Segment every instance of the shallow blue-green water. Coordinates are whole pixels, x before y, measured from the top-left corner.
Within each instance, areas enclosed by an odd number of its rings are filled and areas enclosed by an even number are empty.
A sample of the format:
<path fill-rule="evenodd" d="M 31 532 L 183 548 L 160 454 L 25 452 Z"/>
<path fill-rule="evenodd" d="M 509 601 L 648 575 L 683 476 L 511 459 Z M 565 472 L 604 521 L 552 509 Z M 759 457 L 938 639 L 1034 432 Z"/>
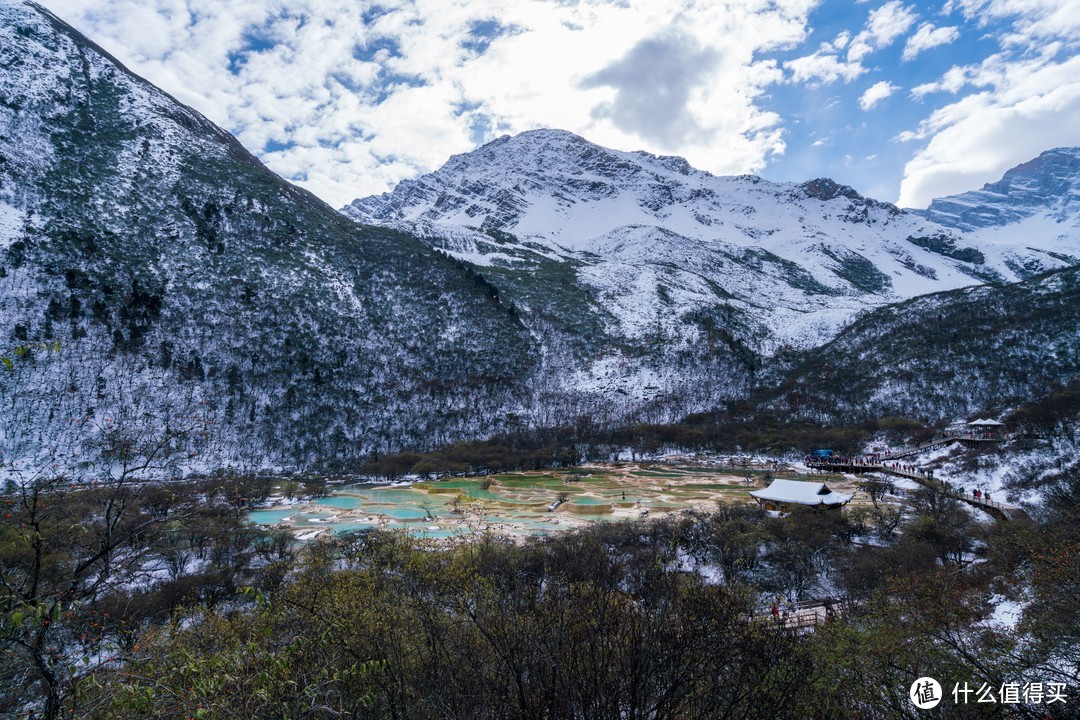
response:
<path fill-rule="evenodd" d="M 272 525 L 280 523 L 291 516 L 296 515 L 298 511 L 294 509 L 288 509 L 286 510 L 259 510 L 251 512 L 248 517 L 248 522 L 255 524 L 263 524 Z"/>
<path fill-rule="evenodd" d="M 612 507 L 662 510 L 686 506 L 679 503 L 666 502 L 642 493 L 626 494 L 627 489 L 604 478 L 594 478 L 566 484 L 554 477 L 521 477 L 499 476 L 496 483 L 488 488 L 481 487 L 483 480 L 461 479 L 405 485 L 356 484 L 336 488 L 331 496 L 316 499 L 309 504 L 287 509 L 257 510 L 248 515 L 249 522 L 264 524 L 286 523 L 295 528 L 325 527 L 340 532 L 377 528 L 402 529 L 419 536 L 443 538 L 466 534 L 476 527 L 495 526 L 516 535 L 538 535 L 556 532 L 574 523 L 557 522 L 567 512 L 579 519 L 607 522 L 620 519 L 612 513 Z M 567 505 L 556 513 L 549 513 L 546 508 L 563 493 L 569 496 Z M 707 488 L 694 487 L 698 494 Z"/>

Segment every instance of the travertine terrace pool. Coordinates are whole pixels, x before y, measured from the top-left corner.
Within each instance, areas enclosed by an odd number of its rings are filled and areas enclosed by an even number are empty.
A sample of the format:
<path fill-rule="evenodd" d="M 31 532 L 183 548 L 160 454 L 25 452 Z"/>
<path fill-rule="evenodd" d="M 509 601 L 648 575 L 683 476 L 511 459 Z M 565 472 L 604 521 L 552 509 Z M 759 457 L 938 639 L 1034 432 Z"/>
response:
<path fill-rule="evenodd" d="M 713 510 L 719 503 L 750 502 L 747 491 L 765 485 L 766 468 L 707 467 L 624 464 L 586 467 L 569 471 L 536 471 L 403 484 L 359 484 L 336 487 L 328 497 L 288 506 L 273 506 L 251 512 L 249 522 L 289 528 L 306 538 L 330 530 L 341 532 L 371 528 L 399 529 L 438 540 L 485 530 L 511 536 L 547 534 L 593 522 L 657 516 L 687 509 Z M 796 479 L 802 477 L 782 469 L 773 471 L 773 476 Z M 553 510 L 549 509 L 563 495 L 567 499 Z M 843 488 L 843 481 L 830 480 L 832 484 Z"/>

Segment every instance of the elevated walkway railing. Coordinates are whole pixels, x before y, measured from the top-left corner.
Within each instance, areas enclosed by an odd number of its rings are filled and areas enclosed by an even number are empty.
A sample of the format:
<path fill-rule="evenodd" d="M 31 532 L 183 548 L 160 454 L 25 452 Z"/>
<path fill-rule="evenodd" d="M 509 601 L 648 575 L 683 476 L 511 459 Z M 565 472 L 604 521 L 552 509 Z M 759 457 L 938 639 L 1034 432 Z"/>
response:
<path fill-rule="evenodd" d="M 845 462 L 812 461 L 807 463 L 808 467 L 828 471 L 853 473 L 876 472 L 893 475 L 910 479 L 932 490 L 943 493 L 1007 521 L 1026 516 L 1023 509 L 1009 504 L 987 499 L 983 495 L 977 498 L 971 494 L 959 492 L 947 483 L 935 478 L 928 472 L 915 467 L 885 462 L 874 463 L 853 461 Z"/>
<path fill-rule="evenodd" d="M 920 453 L 930 449 L 935 449 L 946 446 L 955 442 L 968 443 L 986 443 L 999 442 L 1003 439 L 1000 434 L 948 433 L 948 435 L 923 442 L 909 448 L 905 448 L 880 454 L 880 459 L 885 460 L 896 459 Z"/>

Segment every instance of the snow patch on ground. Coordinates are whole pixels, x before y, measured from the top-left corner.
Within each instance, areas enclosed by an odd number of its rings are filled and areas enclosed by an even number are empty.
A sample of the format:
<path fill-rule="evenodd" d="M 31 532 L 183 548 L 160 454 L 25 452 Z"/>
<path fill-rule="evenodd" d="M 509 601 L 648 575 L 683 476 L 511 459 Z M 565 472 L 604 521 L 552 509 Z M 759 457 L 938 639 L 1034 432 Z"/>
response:
<path fill-rule="evenodd" d="M 0 201 L 0 250 L 6 250 L 17 239 L 22 236 L 22 229 L 24 221 L 24 215 L 21 211 L 1 200 Z"/>
<path fill-rule="evenodd" d="M 984 454 L 968 462 L 962 454 L 945 459 L 938 474 L 966 488 L 970 492 L 974 487 L 991 494 L 992 499 L 1030 506 L 1041 506 L 1043 498 L 1041 485 L 1074 464 L 1080 456 L 1080 443 L 1066 436 L 1058 436 L 1039 440 L 1014 439 L 1006 442 L 995 452 Z"/>
<path fill-rule="evenodd" d="M 1014 630 L 1022 617 L 1026 604 L 1018 601 L 1012 600 L 1000 595 L 994 595 L 990 601 L 994 609 L 986 622 L 991 626 L 1001 630 Z"/>

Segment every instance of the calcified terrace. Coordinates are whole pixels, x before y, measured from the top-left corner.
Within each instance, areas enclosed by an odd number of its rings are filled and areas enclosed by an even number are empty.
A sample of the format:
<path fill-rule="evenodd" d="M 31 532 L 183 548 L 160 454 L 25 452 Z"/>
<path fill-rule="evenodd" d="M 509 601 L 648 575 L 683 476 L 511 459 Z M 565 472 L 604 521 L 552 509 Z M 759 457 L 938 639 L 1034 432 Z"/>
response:
<path fill-rule="evenodd" d="M 341 532 L 374 528 L 399 529 L 434 539 L 447 539 L 483 530 L 516 537 L 547 534 L 596 522 L 660 516 L 689 509 L 711 511 L 720 504 L 752 502 L 746 491 L 766 486 L 771 478 L 810 479 L 790 467 L 736 462 L 736 466 L 626 463 L 586 466 L 581 468 L 508 473 L 474 478 L 392 484 L 360 484 L 338 487 L 329 497 L 289 503 L 280 495 L 270 497 L 268 506 L 250 514 L 251 523 L 286 526 L 306 540 L 331 530 Z M 813 480 L 827 480 L 836 490 L 855 494 L 855 505 L 867 501 L 853 480 L 837 476 L 814 475 Z"/>

